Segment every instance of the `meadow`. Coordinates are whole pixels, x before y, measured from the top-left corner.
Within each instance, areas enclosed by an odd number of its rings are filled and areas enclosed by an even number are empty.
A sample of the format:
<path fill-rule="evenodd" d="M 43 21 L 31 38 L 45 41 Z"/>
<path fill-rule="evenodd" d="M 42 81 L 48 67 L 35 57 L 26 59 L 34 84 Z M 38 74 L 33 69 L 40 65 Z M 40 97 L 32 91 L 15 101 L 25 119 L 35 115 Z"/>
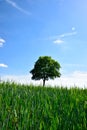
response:
<path fill-rule="evenodd" d="M 66 86 L 66 88 L 62 87 L 55 87 L 53 88 L 49 86 L 50 87 L 46 87 L 38 86 L 36 87 L 32 85 L 22 85 L 14 83 L 5 82 L 1 82 L 3 83 L 0 83 L 0 130 L 87 130 L 87 89 L 80 89 L 77 87 L 68 89 Z"/>

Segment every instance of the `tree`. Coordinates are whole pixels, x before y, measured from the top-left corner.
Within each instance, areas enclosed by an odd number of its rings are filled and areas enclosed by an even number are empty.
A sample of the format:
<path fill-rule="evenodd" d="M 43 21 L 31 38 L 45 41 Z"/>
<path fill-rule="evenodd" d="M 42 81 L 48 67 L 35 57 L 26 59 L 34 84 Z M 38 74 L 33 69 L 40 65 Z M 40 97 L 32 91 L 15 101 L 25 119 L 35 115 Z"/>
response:
<path fill-rule="evenodd" d="M 30 72 L 32 75 L 32 79 L 37 80 L 38 80 L 42 79 L 43 81 L 43 87 L 45 85 L 45 81 L 51 79 L 53 79 L 57 77 L 60 77 L 61 75 L 59 71 L 61 67 L 59 63 L 51 58 L 52 57 L 46 56 L 40 56 L 39 58 L 35 63 L 34 67 Z"/>

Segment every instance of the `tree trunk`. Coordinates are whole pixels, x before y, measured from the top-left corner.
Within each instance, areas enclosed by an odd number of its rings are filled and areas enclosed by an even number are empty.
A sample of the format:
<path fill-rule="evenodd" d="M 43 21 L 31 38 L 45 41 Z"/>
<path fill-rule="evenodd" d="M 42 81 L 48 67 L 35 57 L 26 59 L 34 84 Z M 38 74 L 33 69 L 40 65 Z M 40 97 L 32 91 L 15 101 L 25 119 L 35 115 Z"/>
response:
<path fill-rule="evenodd" d="M 43 88 L 45 85 L 45 79 L 43 79 Z"/>

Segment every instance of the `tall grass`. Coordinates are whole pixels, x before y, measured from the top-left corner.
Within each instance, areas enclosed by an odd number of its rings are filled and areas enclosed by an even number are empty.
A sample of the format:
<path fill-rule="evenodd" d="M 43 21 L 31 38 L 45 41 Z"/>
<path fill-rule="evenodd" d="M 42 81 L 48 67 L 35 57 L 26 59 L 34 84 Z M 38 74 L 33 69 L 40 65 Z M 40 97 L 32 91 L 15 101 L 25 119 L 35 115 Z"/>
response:
<path fill-rule="evenodd" d="M 87 89 L 83 89 L 73 88 L 69 89 L 61 87 L 62 88 L 57 87 L 53 88 L 49 87 L 40 87 L 42 86 L 35 87 L 31 85 L 30 86 L 24 85 L 20 85 L 13 83 L 6 83 L 2 82 L 4 83 L 0 83 L 0 130 L 87 130 Z"/>

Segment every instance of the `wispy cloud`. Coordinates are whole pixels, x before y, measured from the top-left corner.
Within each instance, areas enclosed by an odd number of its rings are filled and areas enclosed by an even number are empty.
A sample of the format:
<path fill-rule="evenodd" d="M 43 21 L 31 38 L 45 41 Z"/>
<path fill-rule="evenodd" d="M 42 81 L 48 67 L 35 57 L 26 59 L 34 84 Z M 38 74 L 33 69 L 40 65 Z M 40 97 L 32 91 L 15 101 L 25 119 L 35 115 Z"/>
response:
<path fill-rule="evenodd" d="M 64 43 L 63 37 L 64 38 L 69 37 L 77 35 L 77 32 L 75 27 L 72 27 L 71 30 L 71 32 L 69 32 L 63 33 L 59 35 L 49 36 L 47 38 L 39 39 L 42 40 L 48 40 L 53 41 L 53 43 L 59 44 Z"/>
<path fill-rule="evenodd" d="M 0 67 L 5 68 L 9 67 L 8 66 L 8 65 L 1 63 L 0 62 Z"/>
<path fill-rule="evenodd" d="M 75 31 L 73 32 L 65 33 L 58 36 L 59 37 L 61 38 L 71 36 L 76 35 L 78 33 Z"/>
<path fill-rule="evenodd" d="M 1 38 L 0 39 L 0 47 L 2 47 L 5 42 L 5 40 Z"/>
<path fill-rule="evenodd" d="M 72 27 L 72 31 L 67 33 L 63 33 L 63 34 L 50 37 L 51 40 L 54 40 L 53 43 L 58 43 L 56 44 L 64 43 L 64 40 L 62 40 L 63 38 L 73 36 L 77 34 L 77 31 L 74 30 L 76 30 L 75 27 Z"/>
<path fill-rule="evenodd" d="M 6 2 L 21 12 L 27 14 L 27 15 L 31 15 L 31 12 L 25 10 L 18 5 L 14 2 L 11 0 L 5 0 Z"/>
<path fill-rule="evenodd" d="M 53 43 L 57 44 L 61 44 L 65 41 L 58 39 L 56 40 L 54 40 Z"/>

